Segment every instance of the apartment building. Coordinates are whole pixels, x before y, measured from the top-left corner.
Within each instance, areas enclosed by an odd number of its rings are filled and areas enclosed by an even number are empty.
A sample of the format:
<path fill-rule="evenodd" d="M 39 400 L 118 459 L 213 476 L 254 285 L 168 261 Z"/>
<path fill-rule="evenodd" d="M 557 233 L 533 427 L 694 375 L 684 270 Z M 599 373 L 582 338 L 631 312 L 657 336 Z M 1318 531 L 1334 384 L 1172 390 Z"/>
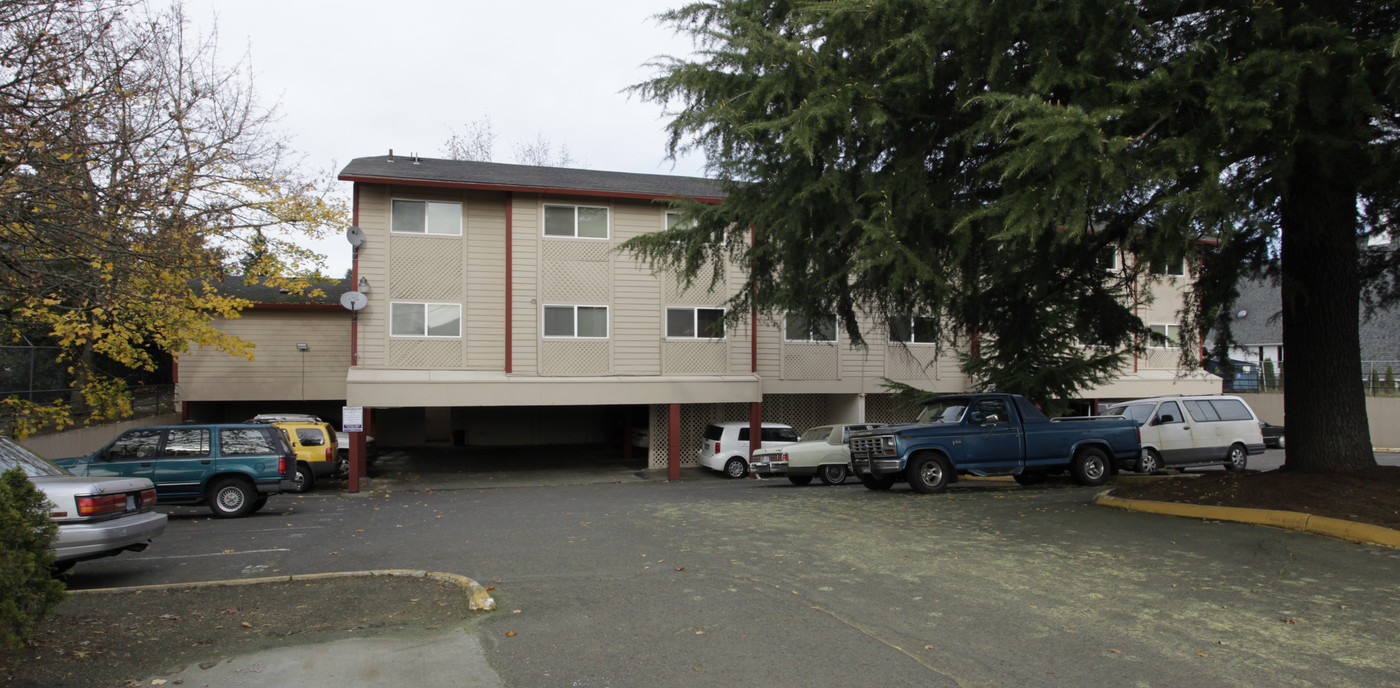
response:
<path fill-rule="evenodd" d="M 939 349 L 920 328 L 867 327 L 869 348 L 852 348 L 832 321 L 807 323 L 780 313 L 748 315 L 737 324 L 726 319 L 723 304 L 744 278 L 740 266 L 731 266 L 715 293 L 702 286 L 682 290 L 671 275 L 656 274 L 617 247 L 630 236 L 661 230 L 678 219 L 666 201 L 680 197 L 723 203 L 722 189 L 710 179 L 429 159 L 391 155 L 354 159 L 338 177 L 353 184 L 354 225 L 359 229 L 352 280 L 367 297 L 348 334 L 344 403 L 368 409 L 379 446 L 445 443 L 471 446 L 606 445 L 630 452 L 634 437 L 648 437 L 635 459 L 651 468 L 693 464 L 704 426 L 715 421 L 756 420 L 783 422 L 799 429 L 834 422 L 894 422 L 908 419 L 880 385 L 884 377 L 937 393 L 966 392 L 968 383 L 951 351 Z M 1219 377 L 1177 371 L 1178 349 L 1168 345 L 1130 363 L 1116 379 L 1084 396 L 1103 401 L 1165 394 L 1220 392 Z M 1171 340 L 1179 333 L 1179 291 L 1188 267 L 1183 263 L 1141 315 Z"/>

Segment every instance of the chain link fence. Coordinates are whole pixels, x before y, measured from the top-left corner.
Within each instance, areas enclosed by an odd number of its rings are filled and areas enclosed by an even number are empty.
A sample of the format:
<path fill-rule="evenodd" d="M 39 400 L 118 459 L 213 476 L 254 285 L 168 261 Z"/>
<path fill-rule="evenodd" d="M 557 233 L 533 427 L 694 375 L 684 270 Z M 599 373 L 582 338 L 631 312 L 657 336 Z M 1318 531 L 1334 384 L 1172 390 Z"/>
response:
<path fill-rule="evenodd" d="M 1272 361 L 1266 361 L 1263 365 L 1252 363 L 1248 365 L 1235 365 L 1230 373 L 1219 373 L 1224 380 L 1223 391 L 1237 393 L 1280 393 L 1284 391 L 1284 374 L 1276 369 Z M 1391 397 L 1400 396 L 1400 383 L 1396 380 L 1400 372 L 1400 361 L 1362 361 L 1362 380 L 1367 395 Z"/>

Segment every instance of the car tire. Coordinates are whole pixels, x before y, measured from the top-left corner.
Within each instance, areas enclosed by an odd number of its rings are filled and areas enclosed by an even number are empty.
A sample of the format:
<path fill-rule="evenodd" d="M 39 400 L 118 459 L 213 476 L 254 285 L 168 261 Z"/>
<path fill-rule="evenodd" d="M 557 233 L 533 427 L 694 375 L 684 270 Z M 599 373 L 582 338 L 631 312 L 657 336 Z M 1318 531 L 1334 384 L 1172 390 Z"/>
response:
<path fill-rule="evenodd" d="M 251 512 L 255 513 L 261 510 L 267 504 L 268 498 L 266 497 L 260 497 L 254 501 L 252 507 Z"/>
<path fill-rule="evenodd" d="M 845 465 L 831 464 L 821 466 L 818 470 L 818 476 L 823 484 L 830 486 L 843 484 L 849 474 Z"/>
<path fill-rule="evenodd" d="M 294 478 L 296 483 L 296 487 L 295 491 L 298 493 L 307 493 L 312 491 L 315 485 L 316 479 L 313 471 L 308 463 L 299 461 L 296 465 Z"/>
<path fill-rule="evenodd" d="M 887 477 L 877 477 L 872 475 L 858 474 L 858 478 L 864 487 L 870 490 L 880 491 L 889 490 L 896 482 L 895 478 Z"/>
<path fill-rule="evenodd" d="M 1228 471 L 1246 470 L 1248 461 L 1248 452 L 1244 445 L 1238 444 L 1234 444 L 1230 448 L 1223 466 Z"/>
<path fill-rule="evenodd" d="M 219 479 L 210 485 L 207 495 L 209 507 L 214 516 L 218 518 L 234 518 L 246 516 L 253 511 L 256 499 L 256 494 L 253 488 L 246 480 L 230 477 Z"/>
<path fill-rule="evenodd" d="M 1163 466 L 1160 454 L 1156 450 L 1149 448 L 1144 448 L 1135 469 L 1139 473 L 1149 474 L 1163 468 Z"/>
<path fill-rule="evenodd" d="M 933 454 L 926 454 L 914 458 L 907 470 L 907 480 L 910 486 L 914 491 L 924 494 L 932 494 L 944 491 L 952 478 L 952 468 L 941 455 Z"/>
<path fill-rule="evenodd" d="M 1106 454 L 1099 447 L 1085 447 L 1077 452 L 1071 462 L 1071 473 L 1076 483 L 1082 486 L 1100 486 L 1106 482 L 1110 473 L 1109 462 Z"/>
<path fill-rule="evenodd" d="M 1024 486 L 1028 486 L 1042 484 L 1046 481 L 1048 476 L 1042 472 L 1034 472 L 1024 471 L 1013 476 L 1016 483 Z"/>
<path fill-rule="evenodd" d="M 1280 449 L 1285 449 L 1285 435 L 1281 434 L 1278 437 L 1276 441 L 1275 446 Z"/>
<path fill-rule="evenodd" d="M 728 460 L 724 466 L 724 473 L 730 478 L 743 478 L 748 476 L 748 467 L 746 462 L 742 458 L 735 457 Z"/>
<path fill-rule="evenodd" d="M 810 484 L 813 480 L 814 476 L 808 475 L 789 475 L 788 480 L 793 484 L 799 486 L 805 486 Z"/>

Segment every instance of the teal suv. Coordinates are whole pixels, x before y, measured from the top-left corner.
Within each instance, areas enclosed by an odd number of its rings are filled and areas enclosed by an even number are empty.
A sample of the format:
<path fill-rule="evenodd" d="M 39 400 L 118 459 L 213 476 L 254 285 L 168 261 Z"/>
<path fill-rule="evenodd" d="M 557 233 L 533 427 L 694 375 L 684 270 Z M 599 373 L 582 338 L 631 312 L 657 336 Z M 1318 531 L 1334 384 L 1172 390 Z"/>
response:
<path fill-rule="evenodd" d="M 54 462 L 76 475 L 99 477 L 144 477 L 154 483 L 160 504 L 207 505 L 215 517 L 226 518 L 246 516 L 262 508 L 270 495 L 296 489 L 295 473 L 296 455 L 283 432 L 274 426 L 259 424 L 187 424 L 136 428 L 123 433 L 92 455 Z"/>

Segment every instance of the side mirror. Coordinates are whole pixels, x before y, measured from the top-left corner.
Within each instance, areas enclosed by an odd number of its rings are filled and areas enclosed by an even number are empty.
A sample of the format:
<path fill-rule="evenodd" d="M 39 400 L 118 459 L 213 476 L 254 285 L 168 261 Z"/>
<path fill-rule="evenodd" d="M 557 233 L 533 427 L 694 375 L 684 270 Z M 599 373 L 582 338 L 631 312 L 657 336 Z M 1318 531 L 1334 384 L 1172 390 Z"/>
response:
<path fill-rule="evenodd" d="M 991 414 L 985 417 L 985 422 L 990 424 L 995 423 L 1001 422 L 1001 417 L 997 414 Z"/>

